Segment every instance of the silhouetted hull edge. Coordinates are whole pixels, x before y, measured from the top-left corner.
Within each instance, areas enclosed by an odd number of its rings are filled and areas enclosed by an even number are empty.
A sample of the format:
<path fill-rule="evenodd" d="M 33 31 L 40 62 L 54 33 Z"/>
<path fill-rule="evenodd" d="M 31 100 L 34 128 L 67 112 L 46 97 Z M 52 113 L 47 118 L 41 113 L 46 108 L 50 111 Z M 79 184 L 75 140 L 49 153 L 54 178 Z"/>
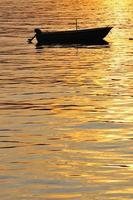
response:
<path fill-rule="evenodd" d="M 113 27 L 104 27 L 100 28 L 87 29 L 79 30 L 65 31 L 47 32 L 42 32 L 42 33 L 38 35 L 38 34 L 36 35 L 37 45 L 52 44 L 88 44 L 93 45 L 102 43 L 106 42 L 103 39 L 105 38 L 112 28 Z"/>

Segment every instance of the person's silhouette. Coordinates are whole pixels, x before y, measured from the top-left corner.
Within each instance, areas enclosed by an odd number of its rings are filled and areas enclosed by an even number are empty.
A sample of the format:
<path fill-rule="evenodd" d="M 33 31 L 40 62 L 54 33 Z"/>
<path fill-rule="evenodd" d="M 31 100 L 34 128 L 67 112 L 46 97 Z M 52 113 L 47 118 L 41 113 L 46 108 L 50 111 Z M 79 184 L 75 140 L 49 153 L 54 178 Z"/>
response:
<path fill-rule="evenodd" d="M 31 43 L 34 38 L 40 36 L 38 35 L 42 34 L 42 32 L 39 28 L 35 28 L 34 30 L 35 34 L 32 38 L 28 39 L 28 42 Z"/>

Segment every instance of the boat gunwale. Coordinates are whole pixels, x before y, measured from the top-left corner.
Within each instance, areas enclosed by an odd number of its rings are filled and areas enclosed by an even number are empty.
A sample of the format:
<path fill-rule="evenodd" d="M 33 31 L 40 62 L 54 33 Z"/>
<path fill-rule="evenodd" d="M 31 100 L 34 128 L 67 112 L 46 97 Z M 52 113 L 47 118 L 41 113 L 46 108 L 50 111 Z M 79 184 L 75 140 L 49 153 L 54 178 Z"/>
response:
<path fill-rule="evenodd" d="M 81 33 L 90 32 L 88 33 L 92 32 L 106 30 L 110 31 L 113 27 L 109 26 L 105 27 L 94 28 L 82 29 L 72 30 L 68 30 L 64 31 L 66 30 L 62 31 L 48 31 L 42 32 L 43 35 L 48 34 L 48 35 L 59 34 L 72 34 Z"/>

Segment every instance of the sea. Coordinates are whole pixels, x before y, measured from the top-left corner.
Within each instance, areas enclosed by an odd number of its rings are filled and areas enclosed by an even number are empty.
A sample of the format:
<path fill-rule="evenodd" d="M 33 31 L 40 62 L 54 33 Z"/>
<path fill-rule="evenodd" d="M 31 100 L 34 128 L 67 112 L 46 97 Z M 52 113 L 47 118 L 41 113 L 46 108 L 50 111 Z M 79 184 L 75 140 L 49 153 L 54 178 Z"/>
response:
<path fill-rule="evenodd" d="M 128 40 L 133 37 L 133 0 L 127 0 L 27 0 L 0 0 L 0 200 L 129 200 L 133 199 L 133 40 Z M 113 28 L 105 40 L 108 41 L 108 45 L 94 45 L 90 46 L 70 45 L 66 46 L 62 45 L 47 45 L 37 48 L 35 38 L 31 44 L 27 44 L 27 39 L 33 37 L 35 28 L 39 28 L 43 31 L 72 30 L 76 28 L 76 20 L 78 29 L 112 26 Z"/>

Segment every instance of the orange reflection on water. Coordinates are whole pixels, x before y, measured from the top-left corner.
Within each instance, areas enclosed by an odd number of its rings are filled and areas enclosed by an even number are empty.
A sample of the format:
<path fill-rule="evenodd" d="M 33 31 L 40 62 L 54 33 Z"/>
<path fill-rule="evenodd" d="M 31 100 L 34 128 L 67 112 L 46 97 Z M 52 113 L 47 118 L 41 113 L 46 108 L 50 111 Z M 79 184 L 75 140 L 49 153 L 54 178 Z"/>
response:
<path fill-rule="evenodd" d="M 7 8 L 7 1 L 2 1 L 2 28 L 3 38 L 1 42 L 1 51 L 2 61 L 0 82 L 1 86 L 0 109 L 0 148 L 1 152 L 0 173 L 1 182 L 0 189 L 0 199 L 5 199 L 9 198 L 14 200 L 23 199 L 35 199 L 39 200 L 44 199 L 67 199 L 86 200 L 90 199 L 101 200 L 123 200 L 131 200 L 132 168 L 132 128 L 133 116 L 132 87 L 133 83 L 132 76 L 132 59 L 133 51 L 132 42 L 128 40 L 128 36 L 131 30 L 133 13 L 132 10 L 132 0 L 121 1 L 111 0 L 94 0 L 90 1 L 86 0 L 73 1 L 67 0 L 53 2 L 45 0 L 33 1 L 20 1 L 18 2 L 10 1 Z M 75 28 L 75 19 L 78 19 L 78 28 L 83 28 L 105 26 L 109 25 L 113 27 L 112 31 L 106 39 L 111 43 L 105 47 L 84 47 L 80 48 L 70 47 L 45 47 L 41 49 L 36 49 L 33 43 L 28 47 L 25 41 L 26 36 L 32 33 L 33 29 L 39 26 L 44 30 L 63 30 Z"/>

